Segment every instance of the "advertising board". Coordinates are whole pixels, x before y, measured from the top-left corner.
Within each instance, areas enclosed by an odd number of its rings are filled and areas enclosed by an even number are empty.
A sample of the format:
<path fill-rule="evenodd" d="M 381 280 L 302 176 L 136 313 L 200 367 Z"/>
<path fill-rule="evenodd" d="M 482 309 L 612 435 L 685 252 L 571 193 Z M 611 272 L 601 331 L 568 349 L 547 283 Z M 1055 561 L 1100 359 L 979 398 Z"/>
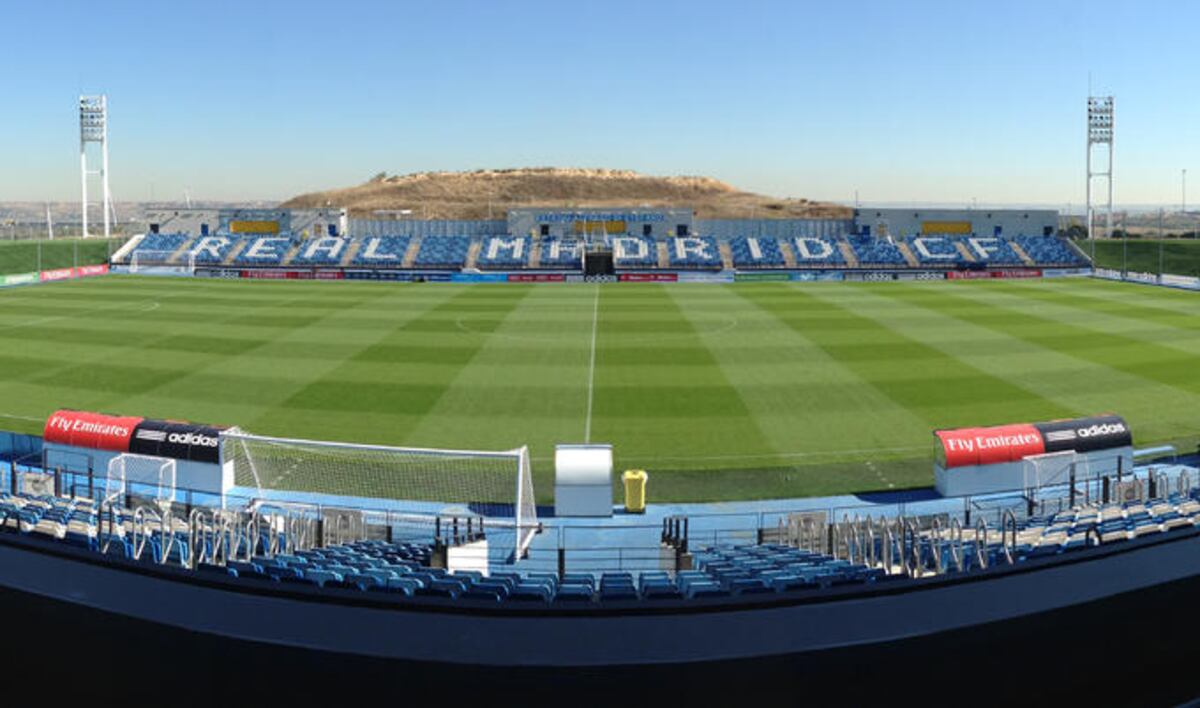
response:
<path fill-rule="evenodd" d="M 677 282 L 679 276 L 675 273 L 623 273 L 618 276 L 620 282 L 633 282 L 637 283 L 658 282 Z"/>

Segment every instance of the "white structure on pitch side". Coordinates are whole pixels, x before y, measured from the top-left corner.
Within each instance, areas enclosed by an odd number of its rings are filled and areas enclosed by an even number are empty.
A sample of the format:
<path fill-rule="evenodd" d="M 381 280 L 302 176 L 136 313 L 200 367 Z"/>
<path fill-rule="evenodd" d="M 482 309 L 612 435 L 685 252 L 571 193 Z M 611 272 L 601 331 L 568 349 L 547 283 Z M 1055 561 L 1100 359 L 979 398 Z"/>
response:
<path fill-rule="evenodd" d="M 1087 162 L 1086 221 L 1088 238 L 1093 239 L 1094 210 L 1093 206 L 1092 187 L 1093 179 L 1103 177 L 1107 184 L 1106 220 L 1105 233 L 1106 237 L 1112 237 L 1113 205 L 1113 162 L 1114 140 L 1114 98 L 1110 96 L 1089 96 L 1087 107 Z M 1106 169 L 1093 168 L 1093 153 L 1103 145 L 1107 163 Z"/>
<path fill-rule="evenodd" d="M 111 231 L 110 217 L 112 213 L 112 206 L 108 175 L 107 108 L 106 95 L 79 96 L 80 135 L 81 195 L 82 233 L 85 238 L 89 236 L 88 227 L 88 175 L 99 175 L 102 189 L 102 207 L 104 230 L 104 237 L 109 239 Z M 88 171 L 87 148 L 89 143 L 99 143 L 101 156 L 101 167 L 99 171 Z"/>

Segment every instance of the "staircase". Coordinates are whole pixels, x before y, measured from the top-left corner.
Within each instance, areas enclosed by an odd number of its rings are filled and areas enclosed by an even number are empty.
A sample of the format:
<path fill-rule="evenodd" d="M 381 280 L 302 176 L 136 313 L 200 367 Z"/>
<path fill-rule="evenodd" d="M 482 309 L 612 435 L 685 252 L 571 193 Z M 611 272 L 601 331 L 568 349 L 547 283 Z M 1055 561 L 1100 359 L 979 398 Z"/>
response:
<path fill-rule="evenodd" d="M 920 263 L 909 247 L 908 244 L 902 241 L 896 241 L 896 246 L 910 267 L 916 268 L 920 267 Z"/>
<path fill-rule="evenodd" d="M 733 258 L 731 248 L 729 243 L 725 241 L 718 241 L 718 248 L 723 269 L 730 270 L 734 268 Z"/>
<path fill-rule="evenodd" d="M 670 265 L 669 255 L 666 242 L 656 241 L 655 245 L 657 254 L 657 268 L 667 269 Z"/>
<path fill-rule="evenodd" d="M 412 268 L 420 248 L 423 237 L 413 237 L 410 242 L 407 250 L 401 264 L 403 268 Z"/>
<path fill-rule="evenodd" d="M 532 238 L 528 263 L 529 268 L 539 268 L 541 255 L 542 242 L 540 238 Z"/>
<path fill-rule="evenodd" d="M 474 269 L 476 268 L 478 256 L 482 248 L 482 240 L 472 240 L 469 246 L 464 266 L 465 269 Z"/>
<path fill-rule="evenodd" d="M 301 251 L 303 247 L 308 241 L 302 241 L 292 246 L 280 261 L 280 265 L 285 266 L 291 265 L 291 264 L 294 259 Z"/>
<path fill-rule="evenodd" d="M 345 253 L 340 262 L 341 266 L 346 267 L 351 265 L 362 247 L 363 242 L 356 238 L 350 241 Z"/>
<path fill-rule="evenodd" d="M 792 244 L 790 241 L 781 239 L 778 243 L 784 261 L 784 265 L 788 268 L 796 268 L 797 266 L 795 255 L 792 249 Z"/>
<path fill-rule="evenodd" d="M 252 239 L 243 239 L 238 240 L 232 247 L 227 255 L 221 263 L 224 265 L 232 265 L 234 261 L 240 254 L 244 250 L 249 247 Z"/>
<path fill-rule="evenodd" d="M 1009 244 L 1011 248 L 1024 263 L 1029 266 L 1035 266 L 1036 264 L 1034 260 L 1029 256 L 1019 244 L 1014 241 L 1010 241 Z"/>
<path fill-rule="evenodd" d="M 966 262 L 973 263 L 977 260 L 967 247 L 966 244 L 961 241 L 955 241 L 954 245 L 958 251 L 963 257 Z"/>
<path fill-rule="evenodd" d="M 848 268 L 858 268 L 859 264 L 856 253 L 851 245 L 847 241 L 838 239 L 837 245 L 846 263 Z"/>
<path fill-rule="evenodd" d="M 181 258 L 187 253 L 189 249 L 195 242 L 197 238 L 189 238 L 167 258 L 166 262 L 171 264 L 178 263 Z"/>

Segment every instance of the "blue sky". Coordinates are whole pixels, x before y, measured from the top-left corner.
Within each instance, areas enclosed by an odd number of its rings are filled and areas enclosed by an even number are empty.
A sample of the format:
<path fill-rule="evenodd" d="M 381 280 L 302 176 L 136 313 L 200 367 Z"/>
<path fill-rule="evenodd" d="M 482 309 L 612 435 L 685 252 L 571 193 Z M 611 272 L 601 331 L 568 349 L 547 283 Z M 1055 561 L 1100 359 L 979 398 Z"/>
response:
<path fill-rule="evenodd" d="M 1117 95 L 1117 202 L 1178 204 L 1180 168 L 1193 167 L 1200 186 L 1199 2 L 1092 2 L 1087 12 L 1070 2 L 714 2 L 539 1 L 341 2 L 47 2 L 5 5 L 6 40 L 0 44 L 0 84 L 7 108 L 0 115 L 0 200 L 75 199 L 78 191 L 76 95 L 101 91 L 110 95 L 112 183 L 117 200 L 192 197 L 228 200 L 285 198 L 297 192 L 359 183 L 375 173 L 544 165 L 628 168 L 654 174 L 707 174 L 767 194 L 835 200 L 889 201 L 1077 204 L 1083 200 L 1083 111 L 1090 71 L 1094 90 Z"/>

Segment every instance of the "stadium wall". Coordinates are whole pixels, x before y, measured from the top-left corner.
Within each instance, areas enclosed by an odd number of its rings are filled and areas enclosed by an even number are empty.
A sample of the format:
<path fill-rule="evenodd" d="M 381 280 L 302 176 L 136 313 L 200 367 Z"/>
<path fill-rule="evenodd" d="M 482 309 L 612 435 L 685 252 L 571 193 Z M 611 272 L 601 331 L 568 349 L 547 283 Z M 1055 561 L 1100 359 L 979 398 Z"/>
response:
<path fill-rule="evenodd" d="M 855 208 L 853 232 L 875 236 L 943 235 L 1010 236 L 1025 235 L 1029 236 L 1052 235 L 1058 231 L 1058 212 L 1053 210 L 989 209 L 934 209 L 875 207 Z"/>

